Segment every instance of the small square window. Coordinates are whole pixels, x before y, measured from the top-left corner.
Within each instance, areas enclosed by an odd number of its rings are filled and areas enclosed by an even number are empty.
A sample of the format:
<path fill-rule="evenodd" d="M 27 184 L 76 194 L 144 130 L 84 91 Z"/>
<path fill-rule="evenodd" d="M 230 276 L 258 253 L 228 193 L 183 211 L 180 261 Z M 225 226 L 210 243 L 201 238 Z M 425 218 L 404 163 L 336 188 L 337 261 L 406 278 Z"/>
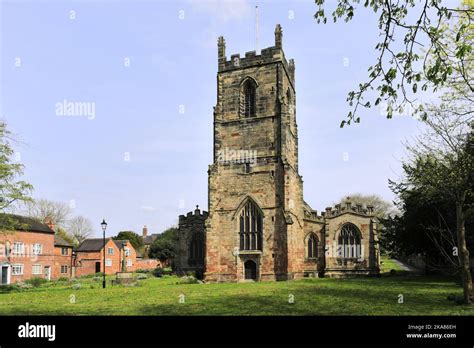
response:
<path fill-rule="evenodd" d="M 24 254 L 24 243 L 22 242 L 14 242 L 13 249 L 13 254 L 17 255 L 21 255 Z"/>
<path fill-rule="evenodd" d="M 63 247 L 62 249 L 61 247 L 61 255 L 66 256 L 68 255 L 68 248 Z"/>
<path fill-rule="evenodd" d="M 13 264 L 12 267 L 12 275 L 23 275 L 23 264 Z"/>
<path fill-rule="evenodd" d="M 34 255 L 38 255 L 42 254 L 43 248 L 42 244 L 36 243 L 33 246 L 33 250 L 32 250 Z"/>
<path fill-rule="evenodd" d="M 32 269 L 32 274 L 35 275 L 41 275 L 42 273 L 42 265 L 40 264 L 33 264 Z"/>
<path fill-rule="evenodd" d="M 109 247 L 107 253 L 110 255 L 114 255 L 114 249 L 111 247 Z"/>
<path fill-rule="evenodd" d="M 110 259 L 106 259 L 105 262 L 105 266 L 110 267 L 112 266 L 112 260 Z"/>

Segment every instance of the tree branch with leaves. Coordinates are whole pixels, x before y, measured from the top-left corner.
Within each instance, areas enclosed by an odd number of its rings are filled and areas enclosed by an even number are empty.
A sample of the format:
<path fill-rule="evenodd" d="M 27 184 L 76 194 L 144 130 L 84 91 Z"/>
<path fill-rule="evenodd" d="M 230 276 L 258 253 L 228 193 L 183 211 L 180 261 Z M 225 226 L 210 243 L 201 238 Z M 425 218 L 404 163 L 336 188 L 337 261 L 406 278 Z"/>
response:
<path fill-rule="evenodd" d="M 437 92 L 455 77 L 462 88 L 471 96 L 474 91 L 472 59 L 467 57 L 473 52 L 472 37 L 474 15 L 473 0 L 466 0 L 456 9 L 444 5 L 442 0 L 337 0 L 337 4 L 331 16 L 334 22 L 342 19 L 346 22 L 352 20 L 356 12 L 361 10 L 358 6 L 371 10 L 378 15 L 378 28 L 381 39 L 375 46 L 377 53 L 374 64 L 368 68 L 368 80 L 359 84 L 358 89 L 349 92 L 347 100 L 351 108 L 346 119 L 341 122 L 341 126 L 360 122 L 359 108 L 369 108 L 382 102 L 387 104 L 387 118 L 392 118 L 395 111 L 402 113 L 407 104 L 414 105 L 415 95 L 419 90 Z M 314 16 L 318 23 L 327 23 L 326 8 L 327 0 L 314 0 L 318 8 Z M 428 114 L 421 104 L 415 107 L 415 112 L 426 118 Z M 375 90 L 376 96 L 367 101 L 367 95 Z M 401 49 L 397 48 L 401 43 Z"/>

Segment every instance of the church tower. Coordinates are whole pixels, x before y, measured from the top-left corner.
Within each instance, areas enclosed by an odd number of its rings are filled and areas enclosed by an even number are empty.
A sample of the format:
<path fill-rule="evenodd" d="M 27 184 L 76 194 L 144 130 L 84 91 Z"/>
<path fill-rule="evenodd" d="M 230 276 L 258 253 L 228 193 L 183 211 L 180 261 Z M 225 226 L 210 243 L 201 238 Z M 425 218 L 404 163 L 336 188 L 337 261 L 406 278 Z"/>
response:
<path fill-rule="evenodd" d="M 214 111 L 214 129 L 213 162 L 209 167 L 209 198 L 208 207 L 209 215 L 206 221 L 206 279 L 210 281 L 238 281 L 246 279 L 265 280 L 284 280 L 302 277 L 305 251 L 303 225 L 303 200 L 302 179 L 298 172 L 298 136 L 295 112 L 296 99 L 295 86 L 295 66 L 293 60 L 286 61 L 282 46 L 282 28 L 277 24 L 275 31 L 275 46 L 263 49 L 258 56 L 255 51 L 247 52 L 243 58 L 238 53 L 227 59 L 224 37 L 218 37 L 217 101 Z"/>

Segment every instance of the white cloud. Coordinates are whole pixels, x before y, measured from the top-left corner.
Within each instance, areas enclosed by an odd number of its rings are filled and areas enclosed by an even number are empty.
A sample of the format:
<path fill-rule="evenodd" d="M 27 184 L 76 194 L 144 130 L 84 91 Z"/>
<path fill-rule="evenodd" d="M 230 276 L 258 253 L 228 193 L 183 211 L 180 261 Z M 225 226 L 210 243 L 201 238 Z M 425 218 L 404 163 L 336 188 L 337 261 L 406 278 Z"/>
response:
<path fill-rule="evenodd" d="M 156 211 L 156 208 L 155 208 L 151 206 L 142 206 L 141 205 L 140 210 L 148 212 L 152 212 Z"/>

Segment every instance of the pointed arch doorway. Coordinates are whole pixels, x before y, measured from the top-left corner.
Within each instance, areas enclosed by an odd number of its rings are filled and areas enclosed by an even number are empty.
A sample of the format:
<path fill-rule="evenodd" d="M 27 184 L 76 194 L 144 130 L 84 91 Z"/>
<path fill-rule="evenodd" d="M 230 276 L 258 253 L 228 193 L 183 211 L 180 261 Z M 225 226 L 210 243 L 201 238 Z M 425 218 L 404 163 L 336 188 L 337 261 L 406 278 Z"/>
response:
<path fill-rule="evenodd" d="M 247 260 L 244 264 L 245 276 L 245 280 L 256 280 L 257 278 L 257 265 L 255 261 L 251 260 Z"/>

